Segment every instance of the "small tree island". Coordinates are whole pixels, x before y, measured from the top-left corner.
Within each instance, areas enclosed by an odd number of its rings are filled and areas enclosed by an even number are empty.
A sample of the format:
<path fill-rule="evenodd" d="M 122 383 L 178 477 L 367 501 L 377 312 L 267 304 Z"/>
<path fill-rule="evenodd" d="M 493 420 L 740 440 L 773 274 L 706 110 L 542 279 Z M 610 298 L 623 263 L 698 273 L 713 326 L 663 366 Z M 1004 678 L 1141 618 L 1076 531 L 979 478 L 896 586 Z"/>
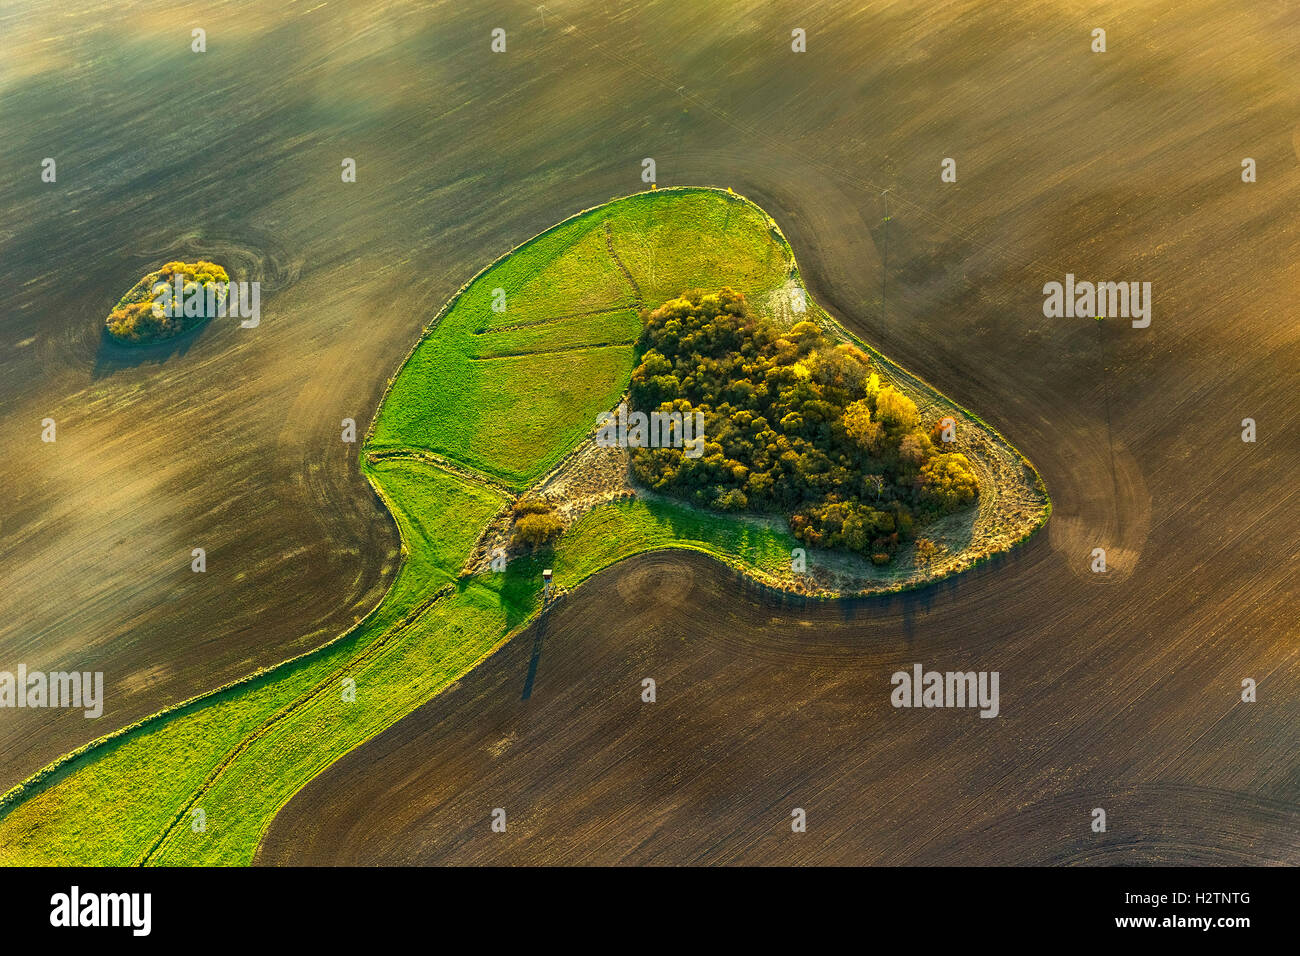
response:
<path fill-rule="evenodd" d="M 130 344 L 146 344 L 175 337 L 202 324 L 212 313 L 205 309 L 198 315 L 185 315 L 181 309 L 171 309 L 160 315 L 161 309 L 155 310 L 156 291 L 161 283 L 173 287 L 178 277 L 186 294 L 192 294 L 195 287 L 203 287 L 208 283 L 214 283 L 215 295 L 223 302 L 227 294 L 226 285 L 229 281 L 226 269 L 214 263 L 201 260 L 192 263 L 173 261 L 146 275 L 125 294 L 109 314 L 105 323 L 107 334 L 115 341 Z"/>

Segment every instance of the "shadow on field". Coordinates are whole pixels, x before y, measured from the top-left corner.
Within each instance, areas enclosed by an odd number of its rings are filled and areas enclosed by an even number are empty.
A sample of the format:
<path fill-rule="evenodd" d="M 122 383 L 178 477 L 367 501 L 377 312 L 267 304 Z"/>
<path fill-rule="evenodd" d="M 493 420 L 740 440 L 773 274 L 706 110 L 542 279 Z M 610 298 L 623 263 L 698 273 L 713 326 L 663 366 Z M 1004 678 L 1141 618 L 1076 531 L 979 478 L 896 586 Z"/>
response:
<path fill-rule="evenodd" d="M 968 572 L 953 574 L 934 582 L 928 582 L 911 589 L 889 594 L 828 599 L 781 591 L 759 582 L 737 570 L 731 569 L 735 590 L 765 609 L 799 612 L 818 607 L 832 609 L 843 623 L 866 622 L 886 617 L 899 619 L 905 642 L 910 646 L 917 638 L 917 628 L 923 619 L 946 600 L 955 598 Z M 1050 554 L 1047 537 L 1040 528 L 1031 538 L 1008 551 L 1001 552 L 976 564 L 986 573 L 997 574 L 1001 570 L 1037 560 Z"/>
<path fill-rule="evenodd" d="M 539 664 L 549 617 L 547 608 L 542 613 L 534 629 L 534 639 L 525 683 L 522 694 L 521 700 L 526 701 L 531 697 Z"/>
<path fill-rule="evenodd" d="M 206 322 L 197 328 L 165 341 L 146 345 L 129 345 L 116 342 L 111 338 L 106 330 L 101 330 L 101 339 L 92 372 L 92 381 L 99 381 L 121 371 L 148 365 L 162 365 L 173 358 L 185 355 L 189 350 L 208 329 L 210 322 Z"/>

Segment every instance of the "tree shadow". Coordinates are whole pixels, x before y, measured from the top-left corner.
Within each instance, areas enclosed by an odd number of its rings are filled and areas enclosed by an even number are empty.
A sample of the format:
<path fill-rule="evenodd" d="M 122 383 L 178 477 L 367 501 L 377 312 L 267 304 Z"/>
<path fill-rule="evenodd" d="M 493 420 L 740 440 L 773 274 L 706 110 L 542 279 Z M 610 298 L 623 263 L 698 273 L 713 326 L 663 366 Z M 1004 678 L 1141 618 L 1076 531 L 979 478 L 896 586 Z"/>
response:
<path fill-rule="evenodd" d="M 508 562 L 505 571 L 499 573 L 477 574 L 458 582 L 457 586 L 460 591 L 473 584 L 495 593 L 499 606 L 505 614 L 508 631 L 533 619 L 533 645 L 521 700 L 528 700 L 532 693 L 540 661 L 550 608 L 550 602 L 538 609 L 539 595 L 542 589 L 542 571 L 554 564 L 554 546 L 548 546 L 517 556 Z"/>
<path fill-rule="evenodd" d="M 460 579 L 456 583 L 457 590 L 462 592 L 471 587 L 481 588 L 494 594 L 499 607 L 504 612 L 507 626 L 512 629 L 536 616 L 539 597 L 542 587 L 542 570 L 552 566 L 553 552 L 548 548 L 511 558 L 503 572 L 478 572 Z"/>
<path fill-rule="evenodd" d="M 118 372 L 146 365 L 162 365 L 176 356 L 184 356 L 206 331 L 212 322 L 208 320 L 181 334 L 160 342 L 144 344 L 130 344 L 118 342 L 111 337 L 106 329 L 100 329 L 101 337 L 92 372 L 92 381 L 100 381 Z"/>

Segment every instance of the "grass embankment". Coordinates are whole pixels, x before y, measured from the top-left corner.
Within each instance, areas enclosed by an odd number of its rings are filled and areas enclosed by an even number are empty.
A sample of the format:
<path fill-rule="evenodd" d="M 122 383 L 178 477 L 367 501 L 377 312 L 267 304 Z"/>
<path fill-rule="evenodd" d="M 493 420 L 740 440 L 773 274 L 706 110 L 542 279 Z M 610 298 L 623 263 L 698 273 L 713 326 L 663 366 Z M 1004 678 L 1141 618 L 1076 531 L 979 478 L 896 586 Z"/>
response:
<path fill-rule="evenodd" d="M 630 499 L 613 502 L 588 512 L 569 529 L 555 550 L 553 566 L 556 577 L 571 588 L 606 567 L 635 554 L 667 548 L 680 548 L 707 552 L 729 564 L 746 567 L 775 578 L 789 571 L 792 550 L 801 545 L 790 533 L 757 522 L 736 520 L 663 500 Z"/>
<path fill-rule="evenodd" d="M 11 864 L 238 864 L 248 862 L 277 809 L 324 767 L 407 714 L 459 677 L 535 615 L 541 559 L 513 561 L 506 574 L 456 578 L 475 539 L 506 498 L 490 486 L 408 457 L 363 465 L 395 517 L 403 542 L 403 565 L 384 601 L 353 630 L 319 650 L 142 722 L 41 772 L 7 796 L 0 817 L 0 862 Z M 427 450 L 521 490 L 545 473 L 586 434 L 598 413 L 612 406 L 627 386 L 640 324 L 635 311 L 694 287 L 732 286 L 757 297 L 785 283 L 793 266 L 789 250 L 757 206 L 715 190 L 684 189 L 641 194 L 582 213 L 511 252 L 471 281 L 431 326 L 389 386 L 366 451 Z M 666 503 L 633 501 L 604 506 L 576 523 L 546 559 L 570 585 L 628 555 L 659 547 L 691 547 L 767 571 L 789 556 L 789 536 Z M 505 312 L 492 311 L 495 289 L 505 289 Z M 355 701 L 344 700 L 344 678 L 356 681 Z"/>

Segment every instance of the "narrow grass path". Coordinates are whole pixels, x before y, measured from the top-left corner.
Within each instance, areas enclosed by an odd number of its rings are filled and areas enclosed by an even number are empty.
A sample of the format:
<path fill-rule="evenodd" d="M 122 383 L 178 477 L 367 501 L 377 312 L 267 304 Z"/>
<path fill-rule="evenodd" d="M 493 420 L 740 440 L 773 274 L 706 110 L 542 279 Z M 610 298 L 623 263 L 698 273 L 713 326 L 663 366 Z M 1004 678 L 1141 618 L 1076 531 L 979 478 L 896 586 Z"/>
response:
<path fill-rule="evenodd" d="M 610 258 L 626 279 L 634 293 L 636 305 L 638 310 L 645 308 L 645 299 L 639 285 L 615 250 L 610 224 L 607 219 L 603 224 L 606 245 Z"/>
<path fill-rule="evenodd" d="M 280 723 L 326 693 L 337 689 L 342 679 L 351 673 L 356 673 L 379 654 L 390 641 L 397 637 L 443 598 L 452 593 L 454 587 L 449 584 L 442 587 L 407 616 L 365 647 L 363 651 L 321 679 L 317 684 L 268 718 L 257 730 L 243 738 L 211 772 L 189 800 L 181 807 L 168 825 L 136 863 L 141 866 L 151 864 L 162 846 L 191 811 L 202 802 L 224 772 L 257 741 L 268 734 Z"/>

